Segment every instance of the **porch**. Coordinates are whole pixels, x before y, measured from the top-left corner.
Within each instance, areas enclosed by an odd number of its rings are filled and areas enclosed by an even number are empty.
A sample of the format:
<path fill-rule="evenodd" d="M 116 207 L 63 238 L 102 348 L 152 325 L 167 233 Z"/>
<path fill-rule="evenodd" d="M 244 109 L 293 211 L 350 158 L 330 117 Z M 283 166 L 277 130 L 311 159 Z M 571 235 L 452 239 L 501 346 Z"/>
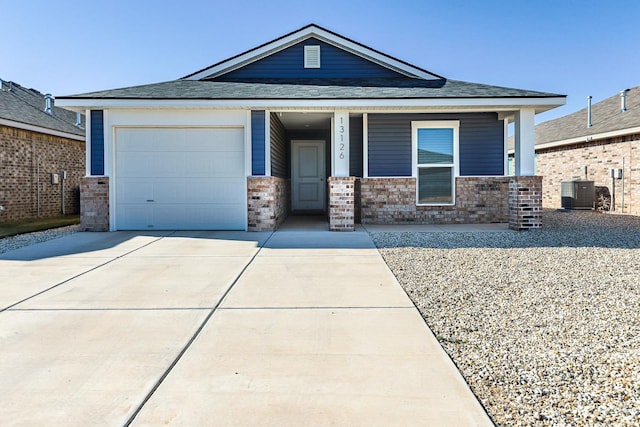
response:
<path fill-rule="evenodd" d="M 329 229 L 333 231 L 353 231 L 356 224 L 476 224 L 509 223 L 510 229 L 521 230 L 541 228 L 541 178 L 533 175 L 533 109 L 508 115 L 493 113 L 417 113 L 375 114 L 352 112 L 280 112 L 252 111 L 252 155 L 253 175 L 248 178 L 247 187 L 248 231 L 276 230 L 290 214 L 318 214 L 327 218 Z M 417 173 L 418 148 L 410 128 L 415 123 L 461 123 L 461 138 L 455 133 L 455 148 L 450 149 L 451 164 L 449 168 L 450 183 L 443 186 L 450 195 L 449 202 L 437 193 L 437 203 L 421 202 L 422 194 L 433 190 L 433 185 Z M 509 119 L 516 123 L 516 176 L 507 176 L 506 136 Z M 402 163 L 389 154 L 391 167 L 385 165 L 385 154 L 397 147 L 404 151 L 400 154 L 411 159 Z M 467 152 L 486 150 L 492 157 L 475 154 L 473 160 Z M 490 145 L 483 146 L 483 138 L 490 140 Z M 380 134 L 384 134 L 387 140 L 381 142 Z M 435 170 L 443 171 L 438 163 Z M 370 114 L 374 123 L 370 126 Z"/>

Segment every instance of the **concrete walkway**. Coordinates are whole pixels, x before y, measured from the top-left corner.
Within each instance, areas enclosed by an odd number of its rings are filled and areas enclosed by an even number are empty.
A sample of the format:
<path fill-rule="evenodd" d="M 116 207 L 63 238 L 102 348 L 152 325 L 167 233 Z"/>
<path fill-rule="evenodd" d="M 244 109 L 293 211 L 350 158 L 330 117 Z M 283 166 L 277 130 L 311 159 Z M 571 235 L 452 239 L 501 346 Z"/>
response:
<path fill-rule="evenodd" d="M 366 232 L 343 233 L 293 231 L 270 233 L 217 232 L 81 233 L 0 255 L 0 415 L 4 425 L 280 425 L 493 425 L 381 258 Z"/>

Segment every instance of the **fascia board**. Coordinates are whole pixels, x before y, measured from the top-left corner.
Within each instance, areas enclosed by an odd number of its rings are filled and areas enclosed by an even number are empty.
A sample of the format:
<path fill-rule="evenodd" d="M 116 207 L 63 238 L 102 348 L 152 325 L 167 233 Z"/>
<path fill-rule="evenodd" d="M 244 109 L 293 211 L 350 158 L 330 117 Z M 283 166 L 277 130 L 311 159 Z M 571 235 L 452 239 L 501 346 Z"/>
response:
<path fill-rule="evenodd" d="M 492 111 L 510 111 L 521 108 L 534 107 L 542 111 L 564 105 L 565 98 L 449 98 L 383 99 L 249 99 L 106 99 L 91 99 L 70 98 L 66 99 L 58 99 L 57 104 L 62 107 L 78 109 L 123 108 L 347 108 L 351 107 L 366 108 L 444 108 L 455 109 L 486 108 Z"/>
<path fill-rule="evenodd" d="M 539 150 L 573 144 L 611 138 L 631 134 L 640 133 L 640 126 L 636 127 L 601 133 L 588 135 L 557 141 L 550 142 L 536 145 L 534 149 Z"/>
<path fill-rule="evenodd" d="M 85 136 L 51 129 L 39 126 L 33 125 L 28 124 L 0 118 L 0 125 L 41 133 L 80 141 L 85 141 Z"/>

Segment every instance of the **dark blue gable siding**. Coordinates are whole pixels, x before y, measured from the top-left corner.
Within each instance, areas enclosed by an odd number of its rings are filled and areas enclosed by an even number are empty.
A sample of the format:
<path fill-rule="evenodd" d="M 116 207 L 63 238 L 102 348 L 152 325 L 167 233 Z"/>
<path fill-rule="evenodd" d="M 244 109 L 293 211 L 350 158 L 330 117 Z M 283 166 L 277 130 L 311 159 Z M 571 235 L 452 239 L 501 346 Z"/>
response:
<path fill-rule="evenodd" d="M 247 79 L 276 79 L 289 78 L 293 79 L 308 78 L 391 78 L 404 76 L 400 74 L 363 58 L 316 39 L 311 38 L 255 62 L 216 78 L 215 80 L 228 81 Z M 304 45 L 320 45 L 321 68 L 304 69 Z"/>
<path fill-rule="evenodd" d="M 104 175 L 104 129 L 103 110 L 91 110 L 90 115 L 91 137 L 90 146 L 90 169 L 91 175 Z"/>
<path fill-rule="evenodd" d="M 252 142 L 251 146 L 252 158 L 252 175 L 257 176 L 265 176 L 265 111 L 261 110 L 262 111 L 251 111 L 251 138 Z"/>
<path fill-rule="evenodd" d="M 369 138 L 368 153 L 369 176 L 412 176 L 412 159 L 411 122 L 416 121 L 443 120 L 460 120 L 459 137 L 459 164 L 461 176 L 490 176 L 503 175 L 504 163 L 504 131 L 503 122 L 498 119 L 496 113 L 470 113 L 468 114 L 370 114 L 368 121 L 368 133 Z"/>

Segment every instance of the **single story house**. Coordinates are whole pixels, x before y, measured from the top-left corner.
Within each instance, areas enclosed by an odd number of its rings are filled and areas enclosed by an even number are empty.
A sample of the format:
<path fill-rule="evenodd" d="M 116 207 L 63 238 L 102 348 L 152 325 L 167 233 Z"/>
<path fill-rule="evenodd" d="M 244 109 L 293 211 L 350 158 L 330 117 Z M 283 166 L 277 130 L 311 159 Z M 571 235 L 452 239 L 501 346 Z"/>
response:
<path fill-rule="evenodd" d="M 534 176 L 534 115 L 565 104 L 564 95 L 451 80 L 312 24 L 174 81 L 60 97 L 59 105 L 88 114 L 87 145 L 90 160 L 82 190 L 83 222 L 85 230 L 210 229 L 274 230 L 291 213 L 326 213 L 331 230 L 354 230 L 354 223 L 460 223 L 509 222 L 514 229 L 538 228 L 541 224 L 540 202 L 541 178 Z M 507 177 L 507 123 L 515 122 L 517 177 Z"/>
<path fill-rule="evenodd" d="M 80 181 L 84 178 L 86 168 L 84 116 L 55 106 L 52 95 L 44 95 L 36 90 L 26 88 L 14 82 L 0 80 L 0 207 L 0 222 L 10 221 L 79 213 L 79 191 Z"/>
<path fill-rule="evenodd" d="M 609 207 L 617 212 L 640 215 L 640 86 L 622 91 L 621 92 L 593 105 L 566 116 L 537 125 L 535 130 L 536 140 L 537 173 L 543 177 L 543 206 L 550 208 L 561 208 L 561 182 L 578 179 L 593 181 L 596 187 L 607 187 L 608 191 L 613 197 L 613 204 Z"/>

